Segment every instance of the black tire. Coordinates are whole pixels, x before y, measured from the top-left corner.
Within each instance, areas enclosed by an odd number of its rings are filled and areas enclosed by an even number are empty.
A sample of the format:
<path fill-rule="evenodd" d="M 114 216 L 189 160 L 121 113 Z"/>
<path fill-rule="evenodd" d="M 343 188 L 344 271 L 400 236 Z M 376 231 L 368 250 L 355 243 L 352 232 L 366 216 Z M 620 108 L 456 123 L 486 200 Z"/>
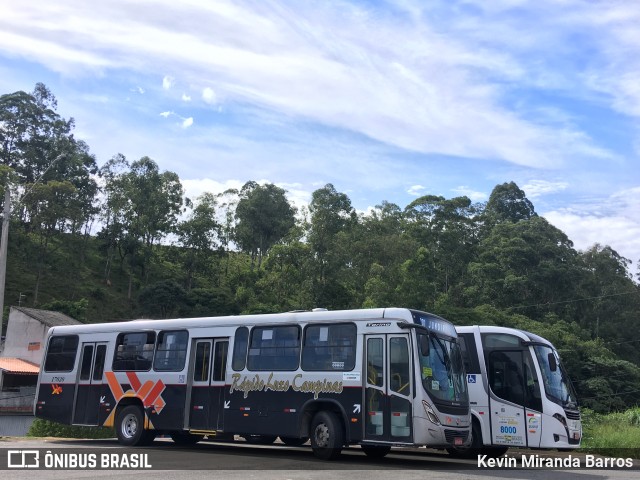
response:
<path fill-rule="evenodd" d="M 202 435 L 198 435 L 192 434 L 188 432 L 179 431 L 177 432 L 171 432 L 170 435 L 173 441 L 178 445 L 185 446 L 194 445 L 204 438 Z"/>
<path fill-rule="evenodd" d="M 361 448 L 366 455 L 371 458 L 377 459 L 384 458 L 391 450 L 391 446 L 380 446 L 362 445 Z"/>
<path fill-rule="evenodd" d="M 450 447 L 446 449 L 449 454 L 457 458 L 473 458 L 482 453 L 483 446 L 482 437 L 479 424 L 475 419 L 472 424 L 472 429 L 471 433 L 472 437 L 472 441 L 470 446 L 456 447 Z"/>
<path fill-rule="evenodd" d="M 156 436 L 155 430 L 144 430 L 144 413 L 140 407 L 135 405 L 130 405 L 118 409 L 115 426 L 116 435 L 120 444 L 126 446 L 142 446 L 151 444 Z"/>
<path fill-rule="evenodd" d="M 243 435 L 247 443 L 259 445 L 266 445 L 273 444 L 276 440 L 278 436 L 260 435 Z"/>
<path fill-rule="evenodd" d="M 281 435 L 280 439 L 285 445 L 290 446 L 295 446 L 293 447 L 301 446 L 308 442 L 309 438 L 305 437 L 301 438 L 295 437 L 282 437 Z"/>
<path fill-rule="evenodd" d="M 481 451 L 482 454 L 487 455 L 487 457 L 492 458 L 496 458 L 500 457 L 505 454 L 508 450 L 509 447 L 505 446 L 495 446 L 493 447 L 484 447 Z"/>
<path fill-rule="evenodd" d="M 336 459 L 340 455 L 344 442 L 344 436 L 342 424 L 335 414 L 330 412 L 321 411 L 314 416 L 311 425 L 311 445 L 314 453 L 319 459 L 330 460 Z"/>

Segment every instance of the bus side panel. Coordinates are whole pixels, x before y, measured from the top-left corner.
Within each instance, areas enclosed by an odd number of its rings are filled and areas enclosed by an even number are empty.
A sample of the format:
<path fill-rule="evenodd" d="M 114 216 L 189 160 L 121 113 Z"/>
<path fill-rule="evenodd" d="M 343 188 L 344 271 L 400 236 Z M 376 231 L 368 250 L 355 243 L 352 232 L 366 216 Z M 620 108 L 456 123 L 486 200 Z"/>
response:
<path fill-rule="evenodd" d="M 146 410 L 149 412 L 149 418 L 156 430 L 182 430 L 184 427 L 184 419 L 185 405 L 187 389 L 186 385 L 166 385 L 161 394 L 162 401 L 166 404 L 159 411 L 157 407 L 152 407 Z"/>
<path fill-rule="evenodd" d="M 239 434 L 273 435 L 295 437 L 299 435 L 300 419 L 305 404 L 329 400 L 340 405 L 348 417 L 346 427 L 350 441 L 356 442 L 362 440 L 362 388 L 346 388 L 339 394 L 320 394 L 316 400 L 313 394 L 288 391 L 284 392 L 250 392 L 245 399 L 243 392 L 234 392 L 227 396 L 228 408 L 224 408 L 224 431 Z M 356 418 L 357 422 L 352 422 L 351 418 Z M 340 421 L 344 419 L 340 414 Z"/>
<path fill-rule="evenodd" d="M 36 417 L 65 424 L 70 424 L 72 419 L 73 405 L 76 386 L 73 384 L 53 383 L 41 383 L 38 391 L 35 411 Z"/>
<path fill-rule="evenodd" d="M 104 402 L 100 414 L 100 425 L 104 424 L 120 400 L 119 396 L 122 391 L 124 397 L 137 397 L 142 403 L 150 421 L 156 430 L 182 430 L 184 426 L 184 414 L 187 388 L 186 384 L 174 385 L 167 385 L 155 376 L 151 379 L 134 372 L 135 377 L 139 382 L 135 386 L 128 383 L 118 383 L 122 390 L 114 393 L 113 388 L 105 382 L 102 389 Z M 119 371 L 116 379 L 121 379 L 123 374 Z M 113 371 L 107 373 L 113 375 Z"/>

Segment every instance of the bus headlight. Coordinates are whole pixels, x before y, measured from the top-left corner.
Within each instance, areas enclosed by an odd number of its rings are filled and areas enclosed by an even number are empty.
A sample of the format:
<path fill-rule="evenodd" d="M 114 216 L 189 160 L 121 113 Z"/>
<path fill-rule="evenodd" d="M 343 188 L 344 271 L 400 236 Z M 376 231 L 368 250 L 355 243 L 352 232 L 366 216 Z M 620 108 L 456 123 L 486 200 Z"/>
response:
<path fill-rule="evenodd" d="M 422 404 L 428 419 L 434 424 L 436 425 L 440 425 L 441 424 L 431 405 L 423 399 Z"/>
<path fill-rule="evenodd" d="M 557 413 L 552 416 L 555 418 L 561 423 L 563 424 L 566 429 L 567 427 L 567 422 L 564 416 L 561 415 Z"/>
<path fill-rule="evenodd" d="M 566 418 L 560 414 L 557 413 L 552 416 L 556 419 L 561 423 L 562 423 L 564 427 L 568 438 L 570 437 Z"/>

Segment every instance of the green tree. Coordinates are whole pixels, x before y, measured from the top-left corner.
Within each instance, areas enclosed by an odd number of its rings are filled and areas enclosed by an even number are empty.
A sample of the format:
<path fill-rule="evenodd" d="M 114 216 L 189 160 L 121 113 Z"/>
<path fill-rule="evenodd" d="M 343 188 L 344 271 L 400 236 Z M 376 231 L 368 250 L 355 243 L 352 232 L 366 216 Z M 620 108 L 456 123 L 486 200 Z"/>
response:
<path fill-rule="evenodd" d="M 347 247 L 350 230 L 357 221 L 357 217 L 350 200 L 346 194 L 338 192 L 332 184 L 328 184 L 313 192 L 309 210 L 311 216 L 309 230 L 307 238 L 314 258 L 313 294 L 316 306 L 332 308 L 347 308 L 352 302 L 352 296 L 344 282 L 346 265 L 350 262 Z"/>
<path fill-rule="evenodd" d="M 153 252 L 153 246 L 164 237 L 175 230 L 183 201 L 183 189 L 177 174 L 168 171 L 160 172 L 157 164 L 147 156 L 129 165 L 124 156 L 117 156 L 103 171 L 105 182 L 105 190 L 106 196 L 103 208 L 106 216 L 111 219 L 111 223 L 106 225 L 102 236 L 110 242 L 117 241 L 123 253 L 122 258 L 129 256 L 129 278 L 128 299 L 132 298 L 133 279 L 136 267 L 140 266 L 142 276 L 147 277 L 149 263 Z"/>
<path fill-rule="evenodd" d="M 489 304 L 504 308 L 532 306 L 522 311 L 538 317 L 548 311 L 561 312 L 568 305 L 560 302 L 572 298 L 575 283 L 579 274 L 577 267 L 577 253 L 566 235 L 543 218 L 535 216 L 531 218 L 513 223 L 507 222 L 496 225 L 488 236 L 481 241 L 477 260 L 469 264 L 470 281 L 465 293 L 476 304 Z"/>
<path fill-rule="evenodd" d="M 261 268 L 262 260 L 270 248 L 282 239 L 295 224 L 295 209 L 288 203 L 285 190 L 271 184 L 260 185 L 255 182 L 247 182 L 240 191 L 240 198 L 236 210 L 237 225 L 235 231 L 235 239 L 242 250 L 250 254 L 252 269 L 256 258 L 258 263 L 258 269 Z"/>
<path fill-rule="evenodd" d="M 533 204 L 526 198 L 525 192 L 520 189 L 514 182 L 499 184 L 493 190 L 485 207 L 484 216 L 485 222 L 490 226 L 504 222 L 516 222 L 520 220 L 527 220 L 536 216 Z"/>
<path fill-rule="evenodd" d="M 212 193 L 205 193 L 198 198 L 197 203 L 188 219 L 180 223 L 177 228 L 178 239 L 180 244 L 186 249 L 185 260 L 185 267 L 187 275 L 186 284 L 186 290 L 190 291 L 192 287 L 193 279 L 195 272 L 205 263 L 207 258 L 215 247 L 220 234 L 221 228 L 216 219 L 216 213 L 217 199 Z"/>
<path fill-rule="evenodd" d="M 468 263 L 475 258 L 478 239 L 479 224 L 477 218 L 480 206 L 472 204 L 468 197 L 456 197 L 448 200 L 440 196 L 428 195 L 418 198 L 405 208 L 408 233 L 424 248 L 421 252 L 419 264 L 423 265 L 424 270 L 421 274 L 426 282 L 431 286 L 429 290 L 424 292 L 426 304 L 433 307 L 438 299 L 446 297 L 461 303 L 461 291 L 465 278 Z"/>
<path fill-rule="evenodd" d="M 171 317 L 182 308 L 187 299 L 187 294 L 181 285 L 172 280 L 163 280 L 145 287 L 140 291 L 139 298 L 139 304 L 142 310 L 143 315 L 147 315 L 164 319 Z"/>

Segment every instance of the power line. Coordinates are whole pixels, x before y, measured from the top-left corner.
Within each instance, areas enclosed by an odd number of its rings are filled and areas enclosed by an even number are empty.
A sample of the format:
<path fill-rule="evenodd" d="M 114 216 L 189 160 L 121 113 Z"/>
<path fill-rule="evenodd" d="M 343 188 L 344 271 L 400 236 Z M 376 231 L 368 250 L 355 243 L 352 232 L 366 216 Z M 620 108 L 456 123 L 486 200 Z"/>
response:
<path fill-rule="evenodd" d="M 607 398 L 617 396 L 626 395 L 634 393 L 640 392 L 640 390 L 633 390 L 631 391 L 618 393 L 606 395 L 599 395 L 591 397 L 583 397 L 579 400 L 593 399 L 598 398 Z"/>
<path fill-rule="evenodd" d="M 599 299 L 618 296 L 634 294 L 640 293 L 635 291 L 631 291 L 629 292 L 625 292 L 610 294 L 595 296 L 569 300 L 554 302 L 550 302 L 542 303 L 520 306 L 509 307 L 509 310 L 513 310 L 536 307 L 562 304 L 573 303 L 582 301 Z"/>

